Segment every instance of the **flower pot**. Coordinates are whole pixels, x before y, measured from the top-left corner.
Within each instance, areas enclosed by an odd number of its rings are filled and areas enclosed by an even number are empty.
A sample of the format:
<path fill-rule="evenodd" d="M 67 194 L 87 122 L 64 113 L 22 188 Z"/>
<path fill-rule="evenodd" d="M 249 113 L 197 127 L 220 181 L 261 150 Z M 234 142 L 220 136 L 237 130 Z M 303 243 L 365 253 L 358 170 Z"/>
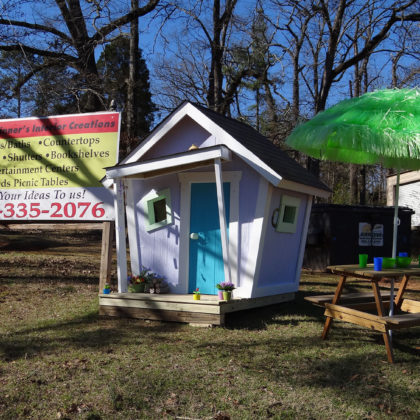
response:
<path fill-rule="evenodd" d="M 103 294 L 110 294 L 111 290 L 112 289 L 105 288 L 107 289 L 103 289 Z"/>
<path fill-rule="evenodd" d="M 193 300 L 200 300 L 200 294 L 193 294 Z"/>
<path fill-rule="evenodd" d="M 231 300 L 231 296 L 232 292 L 230 291 L 223 291 L 223 298 L 225 301 L 229 301 Z"/>
<path fill-rule="evenodd" d="M 223 290 L 218 290 L 218 296 L 219 300 L 224 300 L 223 294 Z"/>
<path fill-rule="evenodd" d="M 145 289 L 145 283 L 136 283 L 128 286 L 128 291 L 132 293 L 144 293 Z"/>

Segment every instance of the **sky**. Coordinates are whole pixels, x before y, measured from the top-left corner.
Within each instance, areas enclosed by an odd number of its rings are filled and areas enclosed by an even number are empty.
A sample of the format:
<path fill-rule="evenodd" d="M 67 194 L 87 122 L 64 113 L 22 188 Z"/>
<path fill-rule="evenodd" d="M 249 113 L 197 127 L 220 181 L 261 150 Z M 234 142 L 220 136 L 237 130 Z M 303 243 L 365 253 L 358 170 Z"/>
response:
<path fill-rule="evenodd" d="M 155 99 L 158 103 L 164 99 L 160 98 L 158 93 L 165 89 L 161 81 L 155 76 L 162 62 L 162 58 L 170 58 L 175 62 L 174 53 L 176 49 L 174 40 L 181 35 L 184 39 L 200 32 L 197 28 L 195 33 L 182 33 L 185 27 L 186 19 L 180 17 L 175 20 L 169 20 L 161 30 L 162 19 L 152 18 L 153 14 L 140 18 L 140 47 L 143 51 L 143 55 L 149 68 L 152 90 L 155 94 Z M 7 15 L 10 19 L 26 17 L 33 17 L 38 21 L 40 15 L 55 20 L 55 16 L 58 10 L 53 0 L 35 1 L 35 8 L 32 2 L 20 2 L 21 9 L 14 9 Z M 390 55 L 389 51 L 383 50 L 372 57 L 371 64 L 372 68 L 380 68 L 385 67 L 386 71 L 381 74 L 385 75 L 375 80 L 375 87 L 386 87 L 389 82 L 389 61 Z M 271 74 L 285 81 L 278 89 L 284 97 L 291 98 L 290 68 L 280 62 L 272 71 Z M 348 78 L 346 77 L 332 89 L 328 105 L 334 104 L 339 100 L 349 96 Z M 245 20 L 250 19 L 254 2 L 249 0 L 239 0 L 236 12 Z M 107 3 L 114 8 L 111 12 L 112 16 L 118 16 L 118 8 L 125 7 L 129 2 L 111 2 Z M 271 18 L 276 19 L 275 12 L 267 7 L 267 2 L 262 2 Z M 104 47 L 99 46 L 96 51 L 96 58 L 98 58 Z M 248 94 L 249 106 L 253 105 L 254 98 Z M 0 7 L 7 5 L 7 0 L 0 0 Z M 280 55 L 280 49 L 276 49 L 276 54 Z M 304 84 L 302 80 L 301 86 L 304 92 Z M 280 95 L 276 98 L 281 102 Z M 189 51 L 181 52 L 187 55 Z M 205 11 L 212 11 L 208 7 Z M 100 25 L 100 20 L 95 24 Z M 87 7 L 91 7 L 91 2 Z M 238 37 L 237 42 L 241 41 Z M 46 7 L 49 5 L 54 7 Z M 387 0 L 386 3 L 391 3 Z"/>

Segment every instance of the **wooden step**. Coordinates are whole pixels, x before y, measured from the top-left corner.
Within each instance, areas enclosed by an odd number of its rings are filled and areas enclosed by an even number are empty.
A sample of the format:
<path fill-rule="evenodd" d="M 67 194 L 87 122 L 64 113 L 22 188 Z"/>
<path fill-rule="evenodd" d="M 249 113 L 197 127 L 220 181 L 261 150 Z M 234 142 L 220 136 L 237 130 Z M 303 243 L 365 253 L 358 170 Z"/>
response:
<path fill-rule="evenodd" d="M 193 294 L 160 294 L 138 293 L 112 293 L 110 294 L 99 294 L 100 315 L 113 316 L 123 316 L 144 319 L 181 322 L 185 322 L 197 324 L 216 325 L 223 325 L 225 321 L 225 315 L 232 312 L 248 310 L 264 306 L 277 304 L 291 301 L 295 298 L 295 293 L 288 293 L 255 298 L 236 298 L 229 301 L 220 301 L 217 296 L 211 295 L 201 295 L 201 300 L 193 300 Z"/>

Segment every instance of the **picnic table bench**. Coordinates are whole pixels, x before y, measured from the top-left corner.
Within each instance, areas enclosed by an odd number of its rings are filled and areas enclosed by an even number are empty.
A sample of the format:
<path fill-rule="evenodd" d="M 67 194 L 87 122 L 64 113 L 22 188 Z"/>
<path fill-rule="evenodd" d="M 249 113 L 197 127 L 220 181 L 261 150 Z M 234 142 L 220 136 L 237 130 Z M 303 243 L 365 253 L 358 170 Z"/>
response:
<path fill-rule="evenodd" d="M 374 272 L 372 264 L 363 269 L 356 265 L 328 266 L 331 272 L 340 276 L 335 293 L 330 295 L 310 296 L 304 299 L 325 309 L 324 314 L 326 318 L 322 335 L 323 340 L 327 338 L 333 319 L 341 320 L 362 326 L 382 333 L 387 352 L 388 362 L 394 363 L 394 358 L 390 331 L 400 329 L 420 326 L 420 302 L 415 300 L 403 298 L 410 276 L 420 276 L 420 267 L 412 265 L 406 268 L 397 268 Z M 385 310 L 390 306 L 390 292 L 381 293 L 378 283 L 384 279 L 401 280 L 394 302 L 395 313 L 391 316 L 386 314 Z M 356 293 L 342 294 L 345 283 L 348 277 L 370 282 L 373 290 L 371 293 Z"/>

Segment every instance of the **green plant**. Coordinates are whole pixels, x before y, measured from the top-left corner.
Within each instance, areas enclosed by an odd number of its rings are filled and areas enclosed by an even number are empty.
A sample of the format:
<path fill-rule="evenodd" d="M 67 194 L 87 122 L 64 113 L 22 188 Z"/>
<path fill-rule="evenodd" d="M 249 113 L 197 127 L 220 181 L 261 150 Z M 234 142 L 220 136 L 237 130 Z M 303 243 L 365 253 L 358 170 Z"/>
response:
<path fill-rule="evenodd" d="M 199 295 L 200 293 L 199 288 L 195 288 L 197 289 L 194 291 L 193 290 L 193 294 L 195 294 Z"/>
<path fill-rule="evenodd" d="M 235 289 L 235 287 L 233 283 L 229 282 L 223 282 L 216 284 L 216 288 L 219 290 L 227 291 L 231 291 Z"/>
<path fill-rule="evenodd" d="M 108 284 L 105 284 L 104 289 L 111 289 L 111 288 L 110 284 L 106 283 Z"/>
<path fill-rule="evenodd" d="M 145 284 L 150 284 L 152 283 L 154 278 L 155 278 L 155 274 L 151 272 L 151 270 L 145 267 L 142 267 L 139 274 L 137 275 L 129 275 L 128 277 L 128 281 L 129 285 L 140 284 L 144 283 Z"/>

